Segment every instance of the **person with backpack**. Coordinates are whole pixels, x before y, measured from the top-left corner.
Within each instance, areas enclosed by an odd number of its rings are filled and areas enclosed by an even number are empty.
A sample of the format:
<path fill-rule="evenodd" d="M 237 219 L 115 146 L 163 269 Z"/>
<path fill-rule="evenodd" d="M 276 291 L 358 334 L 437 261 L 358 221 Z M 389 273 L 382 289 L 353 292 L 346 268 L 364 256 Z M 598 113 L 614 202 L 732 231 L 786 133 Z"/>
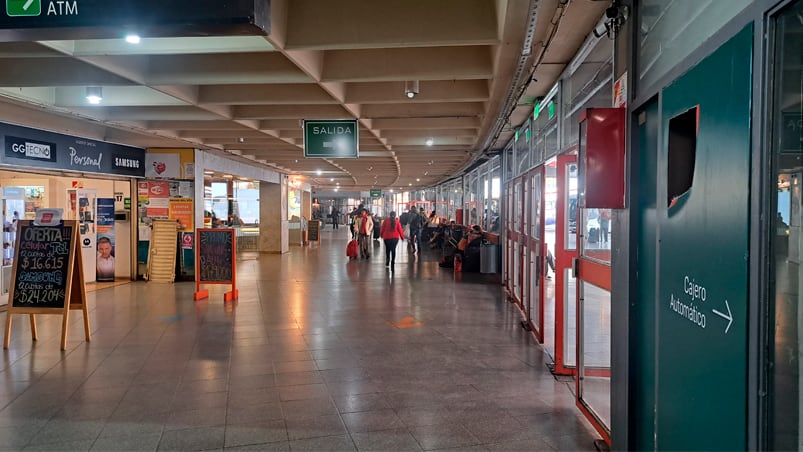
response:
<path fill-rule="evenodd" d="M 409 225 L 410 231 L 408 243 L 409 248 L 412 253 L 420 252 L 421 248 L 421 233 L 426 221 L 426 219 L 423 214 L 416 211 L 415 206 L 411 206 L 409 213 Z"/>
<path fill-rule="evenodd" d="M 404 233 L 400 222 L 396 217 L 396 211 L 391 211 L 389 217 L 382 222 L 380 229 L 380 236 L 383 240 L 385 244 L 385 249 L 386 259 L 385 266 L 390 267 L 390 271 L 393 272 L 395 263 L 396 252 L 396 248 L 400 239 L 404 241 Z"/>

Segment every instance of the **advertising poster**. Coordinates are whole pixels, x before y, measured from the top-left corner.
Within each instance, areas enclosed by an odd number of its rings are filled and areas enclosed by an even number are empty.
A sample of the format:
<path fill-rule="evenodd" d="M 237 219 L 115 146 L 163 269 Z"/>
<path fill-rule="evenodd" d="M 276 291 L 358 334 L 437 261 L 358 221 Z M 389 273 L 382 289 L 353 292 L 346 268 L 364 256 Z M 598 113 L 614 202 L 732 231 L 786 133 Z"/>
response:
<path fill-rule="evenodd" d="M 145 176 L 149 178 L 163 178 L 176 179 L 181 178 L 181 163 L 179 154 L 157 153 L 147 153 L 145 157 Z"/>
<path fill-rule="evenodd" d="M 97 243 L 96 266 L 96 280 L 100 282 L 103 281 L 114 281 L 115 273 L 115 256 L 114 258 L 115 233 L 114 229 L 115 221 L 114 213 L 115 209 L 115 198 L 97 198 Z"/>
<path fill-rule="evenodd" d="M 194 214 L 193 209 L 193 199 L 174 198 L 169 200 L 169 219 L 177 220 L 180 225 L 178 230 L 186 231 L 190 231 L 194 230 L 193 223 L 193 218 Z"/>
<path fill-rule="evenodd" d="M 169 201 L 170 197 L 169 182 L 148 182 L 148 188 L 146 206 L 146 216 L 151 217 L 169 217 Z"/>
<path fill-rule="evenodd" d="M 182 243 L 181 245 L 182 249 L 188 250 L 192 250 L 193 249 L 194 237 L 194 233 L 192 232 L 184 232 L 182 236 Z"/>
<path fill-rule="evenodd" d="M 97 191 L 93 189 L 76 189 L 77 211 L 77 218 L 79 226 L 80 237 L 82 249 L 82 255 L 86 282 L 94 282 L 96 271 L 96 238 L 97 234 L 96 223 L 97 212 L 96 207 Z"/>

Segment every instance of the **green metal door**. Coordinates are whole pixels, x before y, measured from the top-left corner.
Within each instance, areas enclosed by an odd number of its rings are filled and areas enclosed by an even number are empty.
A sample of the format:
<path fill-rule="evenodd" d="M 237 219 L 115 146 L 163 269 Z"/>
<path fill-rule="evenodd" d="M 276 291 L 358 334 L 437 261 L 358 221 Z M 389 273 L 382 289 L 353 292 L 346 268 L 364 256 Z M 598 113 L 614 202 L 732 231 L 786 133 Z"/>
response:
<path fill-rule="evenodd" d="M 656 210 L 658 233 L 658 254 L 656 310 L 657 334 L 656 448 L 660 450 L 742 450 L 746 447 L 747 301 L 748 289 L 751 109 L 753 26 L 749 25 L 661 92 L 661 132 L 658 158 Z"/>

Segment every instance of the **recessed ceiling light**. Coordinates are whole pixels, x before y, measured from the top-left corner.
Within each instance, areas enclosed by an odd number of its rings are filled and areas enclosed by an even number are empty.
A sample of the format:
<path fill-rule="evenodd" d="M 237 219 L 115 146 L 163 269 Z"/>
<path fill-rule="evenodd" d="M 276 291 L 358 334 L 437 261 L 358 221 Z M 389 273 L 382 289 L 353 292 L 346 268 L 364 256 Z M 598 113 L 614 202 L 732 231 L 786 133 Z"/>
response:
<path fill-rule="evenodd" d="M 141 37 L 136 34 L 132 33 L 127 35 L 126 35 L 125 39 L 127 43 L 134 44 L 139 44 L 141 41 Z"/>
<path fill-rule="evenodd" d="M 420 182 L 420 178 L 416 178 L 416 181 L 419 182 Z"/>
<path fill-rule="evenodd" d="M 245 138 L 243 137 L 239 137 L 238 140 L 239 143 L 243 143 L 245 142 Z"/>
<path fill-rule="evenodd" d="M 434 139 L 430 137 L 426 139 L 425 144 L 428 146 L 432 146 L 434 143 Z"/>
<path fill-rule="evenodd" d="M 412 186 L 412 183 L 408 183 L 408 186 Z"/>
<path fill-rule="evenodd" d="M 334 181 L 334 179 L 332 178 L 330 178 L 330 181 Z"/>
<path fill-rule="evenodd" d="M 100 104 L 103 98 L 102 91 L 102 87 L 98 86 L 88 86 L 86 89 L 86 97 L 87 101 L 91 104 L 96 104 L 94 105 Z"/>
<path fill-rule="evenodd" d="M 316 170 L 316 174 L 320 176 L 322 173 L 322 171 L 320 170 Z"/>

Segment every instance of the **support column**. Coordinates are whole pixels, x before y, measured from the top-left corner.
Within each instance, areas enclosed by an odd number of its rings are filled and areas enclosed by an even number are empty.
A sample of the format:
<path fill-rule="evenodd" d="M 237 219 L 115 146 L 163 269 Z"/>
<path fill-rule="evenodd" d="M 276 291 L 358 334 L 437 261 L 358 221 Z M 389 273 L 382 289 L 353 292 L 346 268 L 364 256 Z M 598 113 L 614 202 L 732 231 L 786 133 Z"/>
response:
<path fill-rule="evenodd" d="M 280 176 L 280 184 L 260 181 L 260 217 L 259 248 L 260 252 L 281 254 L 289 251 L 288 222 L 287 216 L 288 200 L 288 185 L 286 176 Z"/>
<path fill-rule="evenodd" d="M 312 201 L 311 192 L 306 191 L 302 191 L 302 198 L 301 215 L 308 220 L 312 220 Z"/>

